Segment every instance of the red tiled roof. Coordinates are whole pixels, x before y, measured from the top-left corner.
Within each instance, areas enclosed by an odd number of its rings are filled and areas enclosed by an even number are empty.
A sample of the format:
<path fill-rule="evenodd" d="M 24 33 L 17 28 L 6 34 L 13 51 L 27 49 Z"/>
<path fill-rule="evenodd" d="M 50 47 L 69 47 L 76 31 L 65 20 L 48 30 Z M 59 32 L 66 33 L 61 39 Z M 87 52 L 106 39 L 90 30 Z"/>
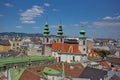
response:
<path fill-rule="evenodd" d="M 81 73 L 82 72 L 84 68 L 82 64 L 78 63 L 80 64 L 75 64 L 65 63 L 64 66 L 64 73 L 66 76 L 70 76 L 74 78 L 78 78 Z M 58 65 L 54 64 L 56 65 L 49 65 L 48 67 L 59 71 L 62 72 L 63 71 L 63 67 L 62 64 L 56 64 Z M 71 66 L 72 68 L 73 69 L 70 68 Z"/>
<path fill-rule="evenodd" d="M 101 58 L 94 50 L 93 48 L 89 54 L 88 52 L 88 59 L 92 59 Z"/>
<path fill-rule="evenodd" d="M 4 80 L 8 78 L 4 75 L 2 75 L 1 77 L 0 75 L 0 80 Z"/>
<path fill-rule="evenodd" d="M 69 53 L 80 54 L 81 53 L 79 49 L 78 50 L 79 45 L 77 44 L 72 44 L 58 43 L 53 43 L 52 46 L 52 50 L 59 50 L 61 52 L 65 53 Z"/>
<path fill-rule="evenodd" d="M 40 80 L 40 76 L 36 73 L 31 70 L 27 69 L 26 69 L 21 76 L 19 80 Z"/>
<path fill-rule="evenodd" d="M 106 61 L 102 61 L 101 60 L 100 65 L 105 66 L 105 67 L 110 69 L 111 67 Z"/>
<path fill-rule="evenodd" d="M 79 63 L 76 64 L 64 63 L 64 73 L 66 77 L 69 76 L 71 76 L 73 78 L 78 78 L 84 69 L 83 65 Z M 19 80 L 40 80 L 40 76 L 42 76 L 42 74 L 38 74 L 37 71 L 38 71 L 42 72 L 43 70 L 46 66 L 40 66 L 38 67 L 30 68 L 25 70 Z M 59 64 L 52 64 L 47 66 L 48 67 L 56 70 L 62 72 L 63 71 L 63 67 L 61 63 L 57 63 Z M 73 66 L 72 67 L 72 68 L 69 67 Z"/>
<path fill-rule="evenodd" d="M 65 65 L 64 70 L 66 72 L 64 72 L 66 76 L 71 76 L 73 78 L 78 78 L 84 69 L 85 68 L 81 65 L 83 64 L 65 64 L 64 67 Z M 69 67 L 74 67 L 72 69 Z"/>

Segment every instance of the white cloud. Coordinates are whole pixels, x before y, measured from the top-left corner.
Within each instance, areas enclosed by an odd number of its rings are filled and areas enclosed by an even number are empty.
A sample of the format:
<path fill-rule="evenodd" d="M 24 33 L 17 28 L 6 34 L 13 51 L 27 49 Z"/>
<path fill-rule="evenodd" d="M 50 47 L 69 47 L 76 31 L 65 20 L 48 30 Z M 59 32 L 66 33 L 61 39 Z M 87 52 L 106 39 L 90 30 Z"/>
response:
<path fill-rule="evenodd" d="M 107 16 L 102 19 L 106 20 L 119 20 L 120 19 L 120 15 L 119 15 L 115 17 L 113 17 Z"/>
<path fill-rule="evenodd" d="M 48 3 L 44 3 L 44 6 L 49 7 L 51 5 Z"/>
<path fill-rule="evenodd" d="M 120 26 L 120 22 L 93 22 L 93 26 L 100 27 L 113 27 Z"/>
<path fill-rule="evenodd" d="M 17 29 L 21 29 L 23 27 L 21 26 L 16 26 Z"/>
<path fill-rule="evenodd" d="M 50 28 L 58 28 L 58 25 L 50 25 Z"/>
<path fill-rule="evenodd" d="M 113 18 L 116 19 L 120 19 L 120 15 L 116 17 Z"/>
<path fill-rule="evenodd" d="M 102 19 L 106 20 L 112 20 L 112 17 L 108 16 L 107 16 Z"/>
<path fill-rule="evenodd" d="M 52 9 L 52 11 L 56 12 L 60 11 L 57 9 Z"/>
<path fill-rule="evenodd" d="M 86 21 L 85 22 L 81 22 L 77 24 L 78 23 L 74 24 L 69 25 L 72 27 L 82 27 L 80 26 L 85 25 L 89 23 Z"/>
<path fill-rule="evenodd" d="M 27 21 L 23 20 L 25 21 L 22 21 L 22 23 L 31 24 L 37 23 L 34 21 L 29 21 L 31 20 Z"/>
<path fill-rule="evenodd" d="M 28 23 L 28 24 L 32 23 L 36 23 L 36 21 L 34 21 L 34 17 L 35 18 L 42 15 L 44 13 L 44 9 L 41 7 L 36 5 L 35 4 L 32 8 L 28 9 L 22 13 L 21 14 L 21 18 L 20 19 L 22 23 Z"/>
<path fill-rule="evenodd" d="M 5 3 L 4 5 L 7 7 L 12 7 L 14 6 L 10 3 Z"/>

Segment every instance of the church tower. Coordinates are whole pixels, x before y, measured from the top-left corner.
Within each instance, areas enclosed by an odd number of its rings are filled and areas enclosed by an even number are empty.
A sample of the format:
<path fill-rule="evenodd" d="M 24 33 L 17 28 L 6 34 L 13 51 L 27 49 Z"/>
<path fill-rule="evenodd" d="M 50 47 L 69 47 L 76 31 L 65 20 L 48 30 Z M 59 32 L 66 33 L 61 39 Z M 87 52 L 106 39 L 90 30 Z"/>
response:
<path fill-rule="evenodd" d="M 86 33 L 83 26 L 82 25 L 82 30 L 80 30 L 79 34 L 80 32 L 79 37 L 79 50 L 80 50 L 82 54 L 86 54 L 87 52 L 87 44 L 86 37 L 87 39 L 86 34 Z"/>
<path fill-rule="evenodd" d="M 60 24 L 58 28 L 57 34 L 57 38 L 56 42 L 60 43 L 64 43 L 63 34 L 62 28 L 62 24 Z"/>
<path fill-rule="evenodd" d="M 45 27 L 43 33 L 43 44 L 50 44 L 50 36 L 49 35 L 50 33 L 48 25 L 47 18 L 46 20 Z"/>

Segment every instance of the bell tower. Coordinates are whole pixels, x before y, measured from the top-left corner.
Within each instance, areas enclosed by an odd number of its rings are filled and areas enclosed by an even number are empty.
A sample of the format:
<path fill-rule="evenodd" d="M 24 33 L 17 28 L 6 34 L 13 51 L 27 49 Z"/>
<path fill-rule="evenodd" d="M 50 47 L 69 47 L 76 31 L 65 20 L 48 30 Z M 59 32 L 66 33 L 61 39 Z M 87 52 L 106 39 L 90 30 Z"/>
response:
<path fill-rule="evenodd" d="M 79 33 L 79 50 L 80 50 L 82 54 L 86 54 L 87 52 L 87 44 L 86 37 L 87 39 L 86 34 L 86 33 L 84 29 L 84 26 L 82 26 L 82 28 Z"/>
<path fill-rule="evenodd" d="M 49 35 L 50 33 L 48 25 L 47 18 L 46 20 L 45 27 L 43 33 L 43 44 L 50 44 L 50 36 Z"/>
<path fill-rule="evenodd" d="M 61 22 L 58 28 L 57 34 L 57 38 L 56 42 L 60 43 L 64 43 L 63 35 L 62 26 L 62 25 Z"/>

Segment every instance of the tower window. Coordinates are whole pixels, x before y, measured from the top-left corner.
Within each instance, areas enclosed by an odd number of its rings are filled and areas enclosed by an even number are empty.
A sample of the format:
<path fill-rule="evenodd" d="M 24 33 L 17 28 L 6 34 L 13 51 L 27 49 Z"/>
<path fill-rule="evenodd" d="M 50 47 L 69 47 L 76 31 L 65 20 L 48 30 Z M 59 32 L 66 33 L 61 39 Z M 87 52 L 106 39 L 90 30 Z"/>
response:
<path fill-rule="evenodd" d="M 85 45 L 85 40 L 83 40 L 83 45 Z"/>
<path fill-rule="evenodd" d="M 85 48 L 82 50 L 85 51 Z"/>
<path fill-rule="evenodd" d="M 49 41 L 48 37 L 47 39 L 47 43 Z"/>
<path fill-rule="evenodd" d="M 61 60 L 61 57 L 57 57 L 59 58 L 58 62 L 62 61 Z"/>

